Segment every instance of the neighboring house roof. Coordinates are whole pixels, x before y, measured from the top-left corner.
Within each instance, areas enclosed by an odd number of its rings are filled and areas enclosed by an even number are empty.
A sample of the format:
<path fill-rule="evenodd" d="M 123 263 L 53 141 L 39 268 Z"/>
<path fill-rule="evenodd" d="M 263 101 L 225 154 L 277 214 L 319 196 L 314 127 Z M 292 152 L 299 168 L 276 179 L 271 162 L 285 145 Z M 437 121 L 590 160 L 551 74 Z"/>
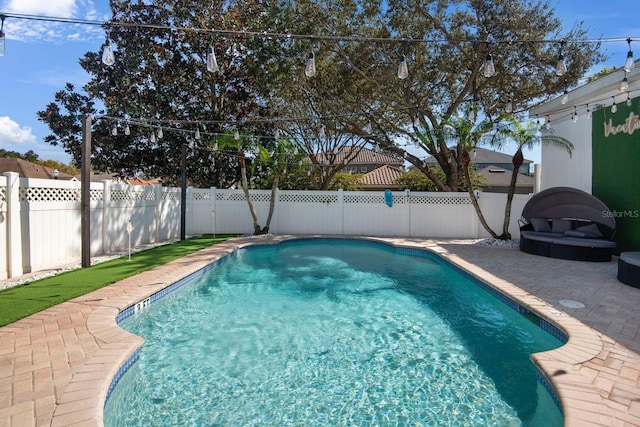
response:
<path fill-rule="evenodd" d="M 396 181 L 404 172 L 398 168 L 387 165 L 383 165 L 363 175 L 363 181 L 364 187 L 374 187 L 378 188 L 382 187 L 386 188 L 397 187 Z"/>
<path fill-rule="evenodd" d="M 13 172 L 18 173 L 19 176 L 25 178 L 52 179 L 56 179 L 54 175 L 54 169 L 27 161 L 27 160 L 16 158 L 0 158 L 0 174 L 4 174 L 6 172 Z M 76 180 L 74 176 L 59 170 L 57 179 L 62 180 Z"/>
<path fill-rule="evenodd" d="M 344 147 L 341 147 L 335 155 L 334 164 L 343 162 L 346 157 L 350 165 L 359 165 L 382 164 L 394 165 L 399 167 L 404 164 L 404 159 L 401 158 L 388 153 L 380 152 L 367 148 L 354 146 L 348 146 Z M 322 163 L 325 159 L 325 153 L 318 153 L 316 156 L 317 160 Z"/>
<path fill-rule="evenodd" d="M 478 175 L 485 177 L 486 185 L 487 188 L 496 187 L 509 187 L 512 175 L 512 171 L 494 165 L 490 165 L 478 171 Z M 519 173 L 516 182 L 516 187 L 529 187 L 533 188 L 536 179 L 532 176 L 526 175 Z"/>
<path fill-rule="evenodd" d="M 478 164 L 512 164 L 513 155 L 507 154 L 500 152 L 480 147 L 478 147 L 471 151 L 471 162 Z M 425 161 L 427 163 L 437 163 L 433 156 L 429 156 Z M 533 161 L 525 159 L 522 164 L 529 164 L 533 163 Z"/>

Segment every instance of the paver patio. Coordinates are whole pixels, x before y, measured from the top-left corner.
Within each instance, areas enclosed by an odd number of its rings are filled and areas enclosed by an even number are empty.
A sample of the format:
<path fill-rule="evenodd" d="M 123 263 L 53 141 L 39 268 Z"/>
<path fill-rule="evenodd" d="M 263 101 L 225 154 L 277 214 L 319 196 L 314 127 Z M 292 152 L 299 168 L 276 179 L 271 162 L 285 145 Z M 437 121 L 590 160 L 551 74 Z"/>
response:
<path fill-rule="evenodd" d="M 534 355 L 533 359 L 551 380 L 562 403 L 567 426 L 640 426 L 640 347 L 640 326 L 637 311 L 640 301 L 640 290 L 619 283 L 616 279 L 616 263 L 591 263 L 543 258 L 523 253 L 516 249 L 473 246 L 470 241 L 388 238 L 382 240 L 399 245 L 430 248 L 466 270 L 514 296 L 520 303 L 537 312 L 567 332 L 571 339 L 562 348 Z M 114 320 L 117 313 L 245 244 L 280 241 L 288 236 L 274 236 L 262 239 L 238 238 L 217 245 L 33 315 L 0 329 L 0 426 L 102 426 L 102 411 L 109 384 L 119 368 L 143 341 L 119 328 Z M 558 302 L 567 299 L 585 303 L 584 309 L 569 309 Z"/>

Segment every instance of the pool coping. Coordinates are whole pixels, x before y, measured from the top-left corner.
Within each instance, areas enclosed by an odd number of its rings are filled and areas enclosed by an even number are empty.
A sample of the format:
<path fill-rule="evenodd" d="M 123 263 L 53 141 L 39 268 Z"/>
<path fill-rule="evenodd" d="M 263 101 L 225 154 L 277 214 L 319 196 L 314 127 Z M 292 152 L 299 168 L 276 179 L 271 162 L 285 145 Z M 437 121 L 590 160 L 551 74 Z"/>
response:
<path fill-rule="evenodd" d="M 104 405 L 111 383 L 123 364 L 127 362 L 143 342 L 142 338 L 128 333 L 117 326 L 116 318 L 120 312 L 162 290 L 185 277 L 195 273 L 240 248 L 253 245 L 273 244 L 288 240 L 314 237 L 378 241 L 402 248 L 426 249 L 439 255 L 487 285 L 503 293 L 561 330 L 569 337 L 567 343 L 558 349 L 532 355 L 532 359 L 551 384 L 561 403 L 566 426 L 592 426 L 634 425 L 628 414 L 624 417 L 617 415 L 615 407 L 593 383 L 593 363 L 583 370 L 587 363 L 601 356 L 612 340 L 533 295 L 445 250 L 434 239 L 414 239 L 343 236 L 269 236 L 261 238 L 237 238 L 218 244 L 162 266 L 64 303 L 1 329 L 0 336 L 10 335 L 16 338 L 20 331 L 39 319 L 50 317 L 62 311 L 86 310 L 85 320 L 77 324 L 78 335 L 94 342 L 89 344 L 90 350 L 84 352 L 54 384 L 54 403 L 49 398 L 40 412 L 35 400 L 35 421 L 32 425 L 66 426 L 71 425 L 102 426 Z M 0 415 L 12 417 L 26 414 L 12 405 L 6 411 L 0 400 Z M 636 369 L 640 369 L 639 360 L 633 352 L 629 362 Z M 640 391 L 633 400 L 640 400 Z M 41 343 L 33 340 L 34 345 Z"/>

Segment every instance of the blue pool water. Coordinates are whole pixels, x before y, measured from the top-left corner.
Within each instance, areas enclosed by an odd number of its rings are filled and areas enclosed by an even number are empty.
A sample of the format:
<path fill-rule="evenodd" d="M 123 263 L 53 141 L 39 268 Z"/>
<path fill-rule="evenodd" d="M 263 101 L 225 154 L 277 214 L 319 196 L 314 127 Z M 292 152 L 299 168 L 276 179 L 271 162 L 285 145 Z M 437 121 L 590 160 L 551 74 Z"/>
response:
<path fill-rule="evenodd" d="M 121 322 L 121 327 L 145 338 L 137 363 L 124 375 L 105 404 L 105 426 L 260 426 L 337 425 L 562 426 L 561 412 L 538 379 L 529 354 L 561 346 L 561 342 L 535 325 L 531 316 L 525 317 L 498 300 L 453 267 L 432 254 L 404 251 L 371 242 L 326 239 L 293 241 L 274 246 L 249 248 L 238 252 L 173 293 Z"/>

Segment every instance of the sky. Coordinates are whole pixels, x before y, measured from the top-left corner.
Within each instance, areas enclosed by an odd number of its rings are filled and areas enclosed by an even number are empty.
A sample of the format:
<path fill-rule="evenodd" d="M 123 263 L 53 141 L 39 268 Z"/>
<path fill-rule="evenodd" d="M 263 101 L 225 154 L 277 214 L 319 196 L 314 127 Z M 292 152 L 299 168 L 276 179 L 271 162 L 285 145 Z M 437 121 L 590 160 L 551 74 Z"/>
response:
<path fill-rule="evenodd" d="M 53 102 L 55 93 L 63 88 L 68 81 L 79 88 L 90 79 L 77 62 L 88 51 L 98 51 L 106 36 L 103 30 L 97 26 L 22 20 L 7 18 L 4 24 L 4 31 L 6 35 L 6 53 L 0 60 L 0 148 L 23 153 L 32 149 L 42 160 L 56 160 L 67 164 L 72 159 L 61 148 L 45 143 L 44 138 L 51 133 L 47 125 L 38 120 L 37 113 Z M 588 30 L 590 38 L 640 38 L 640 3 L 636 0 L 550 0 L 563 24 L 563 28 L 568 29 L 581 21 Z M 109 0 L 0 0 L 0 12 L 106 21 L 110 18 Z M 603 43 L 602 51 L 610 57 L 604 63 L 596 65 L 589 73 L 595 72 L 605 67 L 622 66 L 627 54 L 627 42 Z M 524 152 L 526 158 L 536 163 L 540 163 L 540 150 Z M 632 43 L 636 59 L 640 58 L 640 41 Z"/>

